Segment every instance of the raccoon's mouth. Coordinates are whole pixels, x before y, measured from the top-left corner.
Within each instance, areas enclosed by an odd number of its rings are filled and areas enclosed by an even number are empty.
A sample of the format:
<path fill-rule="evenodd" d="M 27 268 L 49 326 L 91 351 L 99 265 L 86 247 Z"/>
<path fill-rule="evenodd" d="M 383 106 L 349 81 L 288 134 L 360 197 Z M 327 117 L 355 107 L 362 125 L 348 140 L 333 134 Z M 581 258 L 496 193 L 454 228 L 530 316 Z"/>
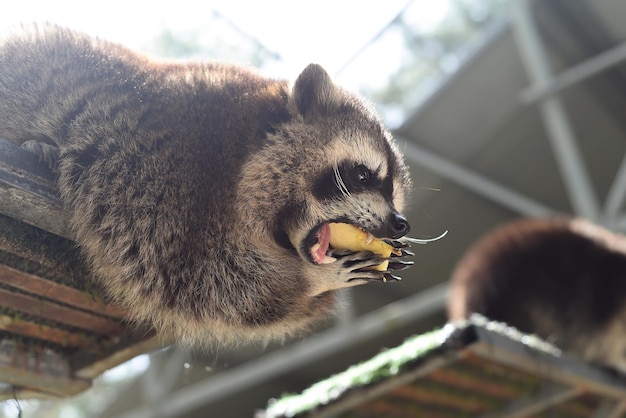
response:
<path fill-rule="evenodd" d="M 319 265 L 329 264 L 338 260 L 334 257 L 336 248 L 333 248 L 332 243 L 331 236 L 334 232 L 330 225 L 333 223 L 342 223 L 351 225 L 364 231 L 362 228 L 357 225 L 348 223 L 343 220 L 332 220 L 324 223 L 312 230 L 304 241 L 302 250 L 303 254 L 308 254 L 310 262 Z M 366 242 L 368 243 L 376 238 L 372 234 L 367 233 L 368 238 Z M 343 252 L 352 250 L 347 250 L 343 247 L 339 250 Z"/>
<path fill-rule="evenodd" d="M 310 243 L 314 240 L 314 244 L 306 246 L 309 248 L 309 254 L 312 262 L 316 264 L 328 264 L 336 261 L 337 259 L 328 255 L 328 252 L 330 248 L 330 239 L 331 231 L 329 223 L 324 223 L 312 233 L 310 238 L 306 240 Z"/>
<path fill-rule="evenodd" d="M 308 255 L 308 259 L 313 263 L 319 265 L 329 264 L 350 253 L 363 252 L 370 252 L 374 256 L 380 256 L 386 259 L 380 266 L 386 266 L 385 262 L 388 262 L 390 257 L 400 257 L 413 254 L 406 249 L 412 243 L 424 243 L 430 241 L 403 237 L 397 239 L 377 238 L 371 233 L 357 225 L 339 221 L 329 221 L 313 229 L 303 242 L 302 253 Z M 394 262 L 395 267 L 402 263 Z M 334 247 L 335 243 L 339 247 Z"/>

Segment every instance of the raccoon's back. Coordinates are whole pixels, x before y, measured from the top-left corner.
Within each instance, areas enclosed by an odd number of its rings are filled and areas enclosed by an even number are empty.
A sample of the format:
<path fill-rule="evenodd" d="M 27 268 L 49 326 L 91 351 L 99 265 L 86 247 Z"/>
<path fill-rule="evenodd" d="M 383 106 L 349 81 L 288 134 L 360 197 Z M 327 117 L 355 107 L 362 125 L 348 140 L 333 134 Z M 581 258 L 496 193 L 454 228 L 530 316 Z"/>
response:
<path fill-rule="evenodd" d="M 0 129 L 2 136 L 18 145 L 28 140 L 37 140 L 55 144 L 67 136 L 67 132 L 75 116 L 84 111 L 94 97 L 106 90 L 112 99 L 109 108 L 116 106 L 123 99 L 115 100 L 121 95 L 127 100 L 134 86 L 141 84 L 143 75 L 135 70 L 132 57 L 122 48 L 75 34 L 67 30 L 53 26 L 46 25 L 42 27 L 34 26 L 17 35 L 7 38 L 0 46 Z"/>
<path fill-rule="evenodd" d="M 491 319 L 505 322 L 525 332 L 533 332 L 545 336 L 562 333 L 573 337 L 576 332 L 598 330 L 607 324 L 621 312 L 621 307 L 626 301 L 626 256 L 615 243 L 624 239 L 580 220 L 562 219 L 526 220 L 514 222 L 498 229 L 479 240 L 460 261 L 453 274 L 448 307 L 449 315 L 452 320 L 461 319 L 472 313 L 480 313 Z"/>

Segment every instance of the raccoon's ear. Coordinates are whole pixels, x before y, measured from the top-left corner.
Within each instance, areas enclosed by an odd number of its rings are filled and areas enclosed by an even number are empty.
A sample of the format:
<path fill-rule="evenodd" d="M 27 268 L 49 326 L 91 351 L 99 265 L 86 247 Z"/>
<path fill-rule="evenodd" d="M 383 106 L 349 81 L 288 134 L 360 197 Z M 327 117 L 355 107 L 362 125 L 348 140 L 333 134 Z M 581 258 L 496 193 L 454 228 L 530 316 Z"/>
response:
<path fill-rule="evenodd" d="M 324 114 L 336 108 L 339 102 L 339 91 L 332 81 L 328 73 L 319 64 L 309 64 L 302 72 L 295 81 L 291 94 L 292 103 L 296 105 L 297 111 L 305 117 L 317 114 Z"/>

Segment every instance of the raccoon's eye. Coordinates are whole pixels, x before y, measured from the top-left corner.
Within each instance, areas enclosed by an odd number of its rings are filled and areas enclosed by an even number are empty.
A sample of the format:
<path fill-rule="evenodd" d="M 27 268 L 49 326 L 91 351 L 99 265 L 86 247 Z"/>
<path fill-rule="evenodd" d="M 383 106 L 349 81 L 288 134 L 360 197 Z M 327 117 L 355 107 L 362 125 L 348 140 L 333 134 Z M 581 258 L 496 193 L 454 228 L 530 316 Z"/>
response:
<path fill-rule="evenodd" d="M 355 175 L 358 182 L 364 185 L 368 184 L 370 180 L 371 174 L 370 170 L 368 169 L 363 165 L 357 165 L 355 168 Z"/>

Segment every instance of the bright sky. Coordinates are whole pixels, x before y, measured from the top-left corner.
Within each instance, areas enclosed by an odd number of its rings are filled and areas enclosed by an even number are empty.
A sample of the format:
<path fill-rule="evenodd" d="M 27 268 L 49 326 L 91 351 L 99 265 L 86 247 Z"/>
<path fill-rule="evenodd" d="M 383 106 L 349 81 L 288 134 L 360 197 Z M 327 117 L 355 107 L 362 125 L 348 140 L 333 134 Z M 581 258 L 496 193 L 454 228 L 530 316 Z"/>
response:
<path fill-rule="evenodd" d="M 198 28 L 210 22 L 213 11 L 217 10 L 234 22 L 239 28 L 260 40 L 267 48 L 280 54 L 283 60 L 280 66 L 269 70 L 275 76 L 292 78 L 310 62 L 317 62 L 333 74 L 357 51 L 381 29 L 391 21 L 409 0 L 387 0 L 383 2 L 365 2 L 361 0 L 325 0 L 307 1 L 281 0 L 210 0 L 206 1 L 188 0 L 154 0 L 149 3 L 129 0 L 86 1 L 64 0 L 22 0 L 3 6 L 0 16 L 0 30 L 4 31 L 14 25 L 24 22 L 38 22 L 49 21 L 83 31 L 139 49 L 166 28 L 176 32 Z M 420 24 L 426 27 L 436 24 L 448 10 L 448 1 L 415 0 L 411 8 Z M 362 77 L 386 79 L 388 63 L 382 58 L 362 69 L 363 73 L 353 73 L 347 78 Z M 397 40 L 385 43 L 386 52 L 403 47 Z"/>

